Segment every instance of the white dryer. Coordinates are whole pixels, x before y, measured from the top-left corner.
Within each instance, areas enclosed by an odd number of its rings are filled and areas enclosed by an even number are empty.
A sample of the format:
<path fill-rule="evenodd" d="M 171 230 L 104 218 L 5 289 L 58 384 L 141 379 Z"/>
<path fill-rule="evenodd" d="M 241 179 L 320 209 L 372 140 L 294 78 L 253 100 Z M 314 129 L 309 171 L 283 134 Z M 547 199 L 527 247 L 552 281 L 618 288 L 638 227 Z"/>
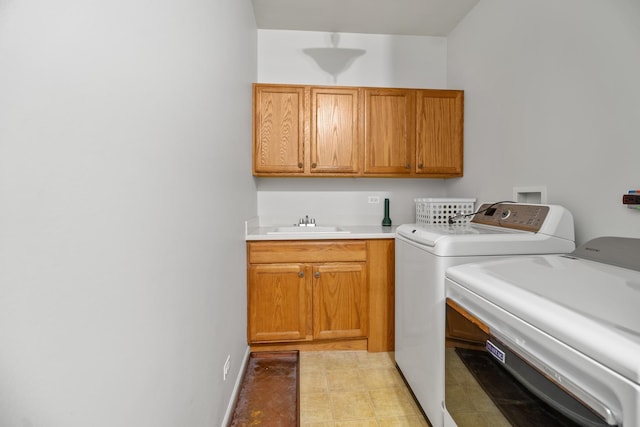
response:
<path fill-rule="evenodd" d="M 452 266 L 500 257 L 535 254 L 555 254 L 568 253 L 575 249 L 573 217 L 567 209 L 557 205 L 501 203 L 483 204 L 468 224 L 441 225 L 407 224 L 399 226 L 396 232 L 395 361 L 432 425 L 438 427 L 443 426 L 444 377 L 445 270 Z"/>
<path fill-rule="evenodd" d="M 447 305 L 470 321 L 487 335 L 475 350 L 468 341 L 462 346 L 447 346 L 447 369 L 445 425 L 476 426 L 473 418 L 487 419 L 492 404 L 480 408 L 475 405 L 480 399 L 460 399 L 455 390 L 461 387 L 467 397 L 476 382 L 507 421 L 504 425 L 525 426 L 534 425 L 557 426 L 640 426 L 640 239 L 605 237 L 586 242 L 569 255 L 545 255 L 522 257 L 453 267 L 446 272 Z M 462 387 L 461 366 L 470 371 L 472 379 Z M 449 336 L 450 343 L 466 341 Z M 504 405 L 510 401 L 517 401 L 519 405 Z"/>

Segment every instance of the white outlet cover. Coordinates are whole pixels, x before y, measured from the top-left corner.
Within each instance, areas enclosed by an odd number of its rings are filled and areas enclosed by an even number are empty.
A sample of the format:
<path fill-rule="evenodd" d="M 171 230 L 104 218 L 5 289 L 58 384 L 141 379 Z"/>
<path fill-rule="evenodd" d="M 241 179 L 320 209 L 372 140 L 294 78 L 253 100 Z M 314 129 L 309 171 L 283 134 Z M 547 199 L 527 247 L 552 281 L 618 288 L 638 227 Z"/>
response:
<path fill-rule="evenodd" d="M 223 368 L 223 381 L 227 379 L 226 378 L 229 372 L 230 368 L 230 355 L 228 355 Z"/>

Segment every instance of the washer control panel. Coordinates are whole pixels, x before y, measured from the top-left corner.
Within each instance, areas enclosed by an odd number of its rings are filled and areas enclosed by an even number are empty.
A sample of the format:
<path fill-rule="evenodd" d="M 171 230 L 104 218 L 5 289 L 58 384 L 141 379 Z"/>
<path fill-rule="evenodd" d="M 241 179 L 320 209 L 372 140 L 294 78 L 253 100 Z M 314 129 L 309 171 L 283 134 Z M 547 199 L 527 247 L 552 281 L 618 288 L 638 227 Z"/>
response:
<path fill-rule="evenodd" d="M 483 204 L 478 210 L 471 221 L 472 223 L 503 227 L 535 232 L 539 231 L 543 224 L 549 212 L 549 206 L 539 205 L 504 203 L 497 203 L 495 204 Z"/>

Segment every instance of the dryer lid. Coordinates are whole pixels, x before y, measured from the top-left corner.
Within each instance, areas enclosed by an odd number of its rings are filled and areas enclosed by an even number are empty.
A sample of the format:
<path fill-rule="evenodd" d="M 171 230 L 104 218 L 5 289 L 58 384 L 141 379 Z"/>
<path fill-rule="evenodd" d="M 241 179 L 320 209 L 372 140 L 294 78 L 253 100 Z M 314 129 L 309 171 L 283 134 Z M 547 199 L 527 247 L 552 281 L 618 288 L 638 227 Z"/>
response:
<path fill-rule="evenodd" d="M 639 271 L 640 271 L 640 239 L 636 238 L 629 238 L 605 236 L 605 237 L 596 238 L 578 247 L 571 255 L 580 258 Z"/>

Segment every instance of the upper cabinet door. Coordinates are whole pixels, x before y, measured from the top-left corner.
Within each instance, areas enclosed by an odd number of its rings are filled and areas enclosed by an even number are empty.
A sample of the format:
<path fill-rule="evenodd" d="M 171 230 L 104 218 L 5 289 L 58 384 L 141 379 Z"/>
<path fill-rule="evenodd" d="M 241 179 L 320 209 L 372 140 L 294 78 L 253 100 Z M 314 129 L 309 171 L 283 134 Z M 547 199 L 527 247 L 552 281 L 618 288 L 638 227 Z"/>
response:
<path fill-rule="evenodd" d="M 310 170 L 311 174 L 335 173 L 356 174 L 360 171 L 361 128 L 360 123 L 359 90 L 354 88 L 311 87 L 311 113 Z"/>
<path fill-rule="evenodd" d="M 253 174 L 268 173 L 276 174 L 281 173 L 287 174 L 303 172 L 304 166 L 304 129 L 305 107 L 305 90 L 303 86 L 255 85 L 254 90 L 254 121 Z"/>
<path fill-rule="evenodd" d="M 415 173 L 419 174 L 457 176 L 463 176 L 463 92 L 454 90 L 417 90 L 416 128 L 416 150 Z"/>
<path fill-rule="evenodd" d="M 415 90 L 397 89 L 364 89 L 365 104 L 364 135 L 365 155 L 364 174 L 407 175 L 411 174 L 414 145 Z"/>

